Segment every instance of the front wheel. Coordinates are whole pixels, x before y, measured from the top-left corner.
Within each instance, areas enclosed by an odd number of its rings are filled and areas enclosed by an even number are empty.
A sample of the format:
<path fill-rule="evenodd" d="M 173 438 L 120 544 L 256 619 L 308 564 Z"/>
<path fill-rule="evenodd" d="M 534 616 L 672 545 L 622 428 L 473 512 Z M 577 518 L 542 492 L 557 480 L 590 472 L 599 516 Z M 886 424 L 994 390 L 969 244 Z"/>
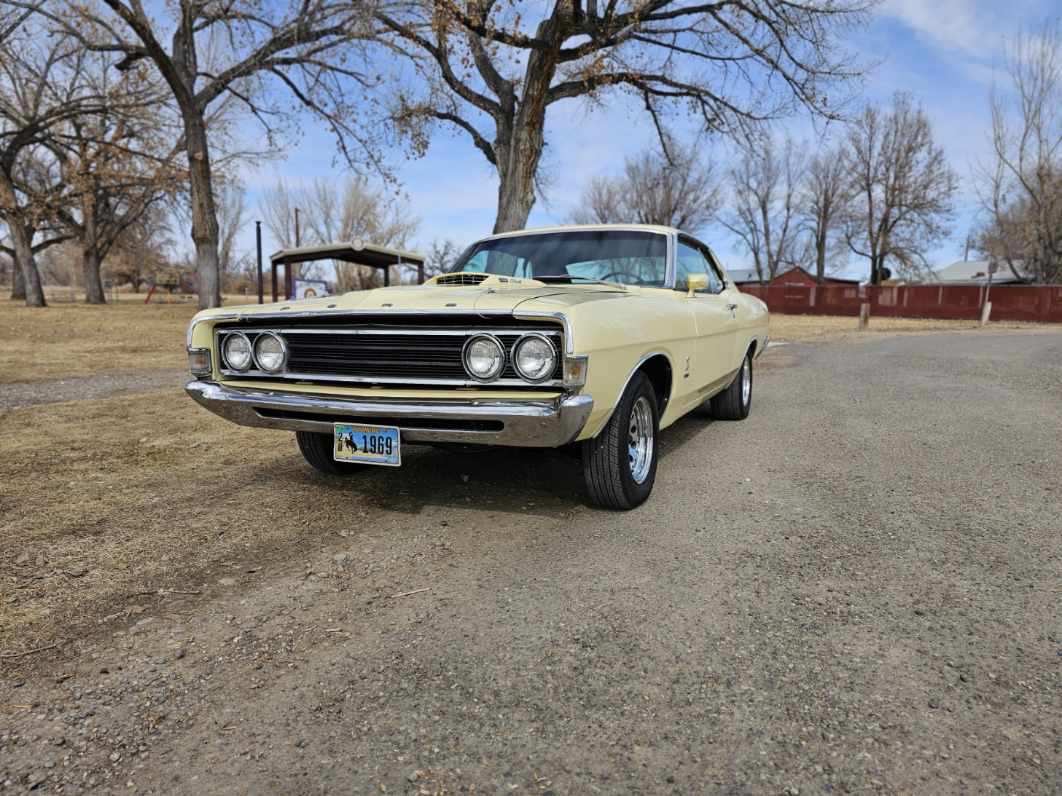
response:
<path fill-rule="evenodd" d="M 595 438 L 582 442 L 582 455 L 585 483 L 592 503 L 605 508 L 629 510 L 643 503 L 652 491 L 657 467 L 659 419 L 656 395 L 645 373 L 638 372 L 632 380 L 604 429 Z"/>
<path fill-rule="evenodd" d="M 296 440 L 300 451 L 307 462 L 315 469 L 325 474 L 335 476 L 347 476 L 354 475 L 364 470 L 365 465 L 339 462 L 335 461 L 333 454 L 334 440 L 332 434 L 301 431 L 296 431 Z"/>
<path fill-rule="evenodd" d="M 748 417 L 751 406 L 753 379 L 753 368 L 752 351 L 746 354 L 741 367 L 734 380 L 728 388 L 710 399 L 709 410 L 712 417 L 722 420 L 742 420 Z"/>

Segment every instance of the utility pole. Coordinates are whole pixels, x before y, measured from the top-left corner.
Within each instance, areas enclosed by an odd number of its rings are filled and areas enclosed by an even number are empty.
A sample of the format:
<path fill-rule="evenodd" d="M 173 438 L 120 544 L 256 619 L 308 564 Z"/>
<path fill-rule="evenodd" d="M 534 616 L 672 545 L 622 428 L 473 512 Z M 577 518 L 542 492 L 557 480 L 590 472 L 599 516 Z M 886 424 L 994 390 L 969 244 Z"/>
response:
<path fill-rule="evenodd" d="M 257 260 L 257 279 L 258 303 L 263 305 L 264 301 L 263 278 L 262 252 L 261 221 L 256 221 L 256 238 Z"/>
<path fill-rule="evenodd" d="M 291 299 L 295 297 L 295 281 L 298 275 L 298 266 L 293 263 L 287 263 L 285 267 L 287 286 L 287 299 Z M 300 209 L 296 207 L 294 210 L 294 225 L 295 247 L 298 248 L 301 246 L 300 235 Z"/>

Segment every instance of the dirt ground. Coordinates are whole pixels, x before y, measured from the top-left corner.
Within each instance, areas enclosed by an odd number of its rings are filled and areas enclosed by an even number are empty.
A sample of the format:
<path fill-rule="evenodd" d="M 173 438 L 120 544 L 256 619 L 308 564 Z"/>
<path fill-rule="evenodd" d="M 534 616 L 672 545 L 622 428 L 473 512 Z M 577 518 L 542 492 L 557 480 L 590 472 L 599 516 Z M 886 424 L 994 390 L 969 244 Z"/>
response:
<path fill-rule="evenodd" d="M 1062 447 L 1061 330 L 967 331 L 925 336 L 926 322 L 852 338 L 853 319 L 772 318 L 772 337 L 792 341 L 760 360 L 753 417 L 740 425 L 687 420 L 666 433 L 657 491 L 649 505 L 627 515 L 587 509 L 577 462 L 564 455 L 497 452 L 467 456 L 412 448 L 400 471 L 374 470 L 352 482 L 323 479 L 304 466 L 289 434 L 237 428 L 199 409 L 174 386 L 121 387 L 145 352 L 162 359 L 166 334 L 180 352 L 190 308 L 65 307 L 25 315 L 59 365 L 44 382 L 0 385 L 0 392 L 46 397 L 78 370 L 84 355 L 44 334 L 54 322 L 76 330 L 84 353 L 110 339 L 126 370 L 111 371 L 112 386 L 64 400 L 0 408 L 0 788 L 140 792 L 662 792 L 1057 792 L 1062 789 L 1062 646 L 1058 452 Z M 0 324 L 10 323 L 12 307 L 0 304 Z"/>

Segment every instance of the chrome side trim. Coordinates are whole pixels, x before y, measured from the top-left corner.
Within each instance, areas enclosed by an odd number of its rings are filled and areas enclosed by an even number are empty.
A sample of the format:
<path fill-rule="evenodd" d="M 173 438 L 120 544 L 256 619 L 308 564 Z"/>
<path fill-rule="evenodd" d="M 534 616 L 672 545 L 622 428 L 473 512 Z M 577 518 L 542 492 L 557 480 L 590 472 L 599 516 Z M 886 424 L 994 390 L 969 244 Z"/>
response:
<path fill-rule="evenodd" d="M 350 399 L 334 396 L 312 395 L 228 387 L 218 382 L 193 380 L 186 385 L 186 391 L 195 401 L 210 411 L 237 424 L 256 427 L 331 433 L 334 421 L 346 417 L 375 417 L 398 418 L 403 439 L 413 442 L 454 442 L 523 447 L 558 447 L 573 441 L 583 428 L 593 408 L 593 399 L 586 395 L 565 396 L 546 400 L 493 400 L 485 397 L 441 401 Z M 461 429 L 417 428 L 417 419 L 465 420 L 472 421 L 495 420 L 504 424 L 500 430 L 485 431 Z M 289 413 L 320 415 L 320 419 L 270 416 L 262 412 Z"/>
<path fill-rule="evenodd" d="M 677 245 L 678 233 L 673 231 L 667 234 L 667 249 L 665 269 L 665 278 L 663 287 L 666 289 L 673 289 L 676 283 L 677 273 Z"/>

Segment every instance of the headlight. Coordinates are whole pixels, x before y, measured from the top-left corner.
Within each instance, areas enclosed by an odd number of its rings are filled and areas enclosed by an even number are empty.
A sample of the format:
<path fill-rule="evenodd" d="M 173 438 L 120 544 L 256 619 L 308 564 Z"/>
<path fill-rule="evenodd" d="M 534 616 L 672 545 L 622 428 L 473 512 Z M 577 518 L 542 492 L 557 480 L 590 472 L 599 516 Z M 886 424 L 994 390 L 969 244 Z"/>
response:
<path fill-rule="evenodd" d="M 242 371 L 248 370 L 252 362 L 252 347 L 246 335 L 239 333 L 227 334 L 223 346 L 223 352 L 225 363 L 234 370 Z"/>
<path fill-rule="evenodd" d="M 255 359 L 260 369 L 269 373 L 278 373 L 284 368 L 287 353 L 284 341 L 277 335 L 271 332 L 260 334 L 257 338 L 254 345 Z"/>
<path fill-rule="evenodd" d="M 523 335 L 514 348 L 513 356 L 514 366 L 517 371 L 526 381 L 539 382 L 549 379 L 555 368 L 557 357 L 553 344 L 545 336 L 534 334 Z"/>
<path fill-rule="evenodd" d="M 463 355 L 464 366 L 470 376 L 479 381 L 492 381 L 501 374 L 505 361 L 505 353 L 502 344 L 494 337 L 487 335 L 479 335 L 469 339 L 465 345 Z"/>

